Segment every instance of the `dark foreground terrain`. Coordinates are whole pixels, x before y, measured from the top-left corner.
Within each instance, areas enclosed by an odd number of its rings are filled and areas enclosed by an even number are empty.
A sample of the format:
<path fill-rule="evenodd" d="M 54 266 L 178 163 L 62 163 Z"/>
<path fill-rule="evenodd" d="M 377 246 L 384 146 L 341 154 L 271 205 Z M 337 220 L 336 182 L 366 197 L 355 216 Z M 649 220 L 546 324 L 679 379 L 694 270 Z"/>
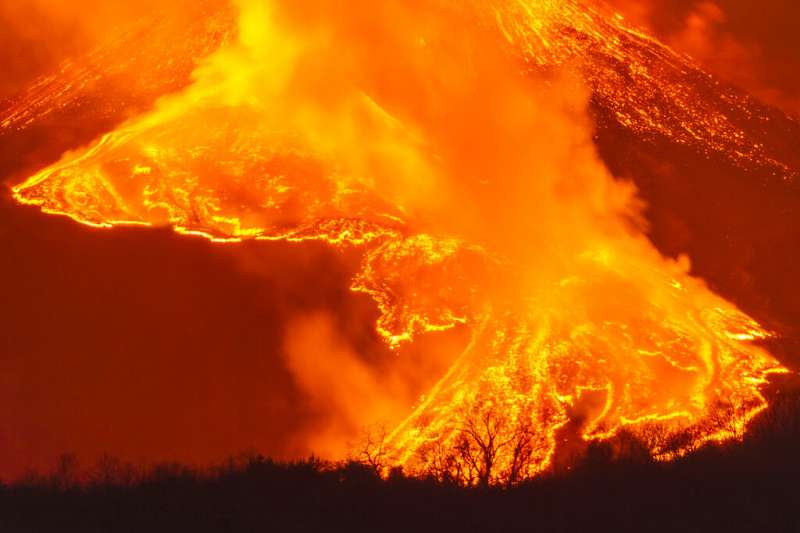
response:
<path fill-rule="evenodd" d="M 667 464 L 652 463 L 630 446 L 611 443 L 591 447 L 577 465 L 513 487 L 463 488 L 432 479 L 412 479 L 396 471 L 383 481 L 369 467 L 355 461 L 335 465 L 311 459 L 287 465 L 252 455 L 202 473 L 176 465 L 161 465 L 144 472 L 107 457 L 93 469 L 77 478 L 67 457 L 55 472 L 0 487 L 0 530 L 4 533 L 53 532 L 89 532 L 346 531 L 458 532 L 477 531 L 739 531 L 800 532 L 800 494 L 798 490 L 800 425 L 797 415 L 800 395 L 795 388 L 783 388 L 772 397 L 772 408 L 758 419 L 744 443 L 707 447 L 685 459 Z"/>

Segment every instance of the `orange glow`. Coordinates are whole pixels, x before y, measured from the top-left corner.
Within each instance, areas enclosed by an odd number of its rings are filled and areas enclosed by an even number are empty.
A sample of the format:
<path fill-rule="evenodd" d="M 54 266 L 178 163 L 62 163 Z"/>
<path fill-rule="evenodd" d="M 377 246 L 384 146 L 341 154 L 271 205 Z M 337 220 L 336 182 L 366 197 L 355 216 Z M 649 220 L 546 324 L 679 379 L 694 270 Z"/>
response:
<path fill-rule="evenodd" d="M 227 244 L 249 240 L 323 241 L 339 248 L 359 248 L 363 259 L 350 288 L 371 296 L 380 311 L 376 331 L 402 358 L 404 348 L 422 334 L 467 327 L 472 339 L 448 371 L 388 436 L 394 462 L 413 472 L 429 472 L 436 453 L 456 448 L 467 427 L 502 412 L 493 480 L 515 466 L 510 434 L 521 425 L 533 427 L 533 456 L 518 477 L 530 477 L 549 468 L 557 448 L 556 434 L 573 416 L 583 418 L 582 439 L 607 440 L 626 428 L 641 437 L 655 458 L 670 459 L 707 442 L 740 438 L 750 420 L 767 405 L 759 390 L 769 374 L 786 370 L 756 342 L 770 333 L 689 274 L 689 261 L 662 258 L 642 233 L 641 204 L 632 185 L 613 179 L 595 154 L 587 110 L 589 91 L 611 100 L 620 120 L 641 135 L 658 134 L 727 154 L 733 161 L 771 161 L 715 109 L 678 84 L 667 67 L 681 60 L 656 42 L 574 0 L 461 2 L 442 0 L 392 0 L 371 4 L 357 2 L 241 0 L 237 40 L 204 59 L 188 89 L 160 100 L 155 109 L 129 121 L 13 188 L 17 201 L 97 227 L 131 224 L 174 227 L 177 232 Z M 317 339 L 331 338 L 327 322 L 290 336 L 291 364 L 309 388 L 321 388 L 326 373 L 308 359 Z M 348 354 L 336 395 L 352 387 L 362 396 L 377 394 L 366 370 Z M 596 63 L 594 53 L 627 66 L 625 75 L 609 63 Z M 397 409 L 379 402 L 365 417 Z M 360 409 L 344 399 L 342 409 L 351 419 Z M 653 441 L 654 427 L 673 438 Z"/>

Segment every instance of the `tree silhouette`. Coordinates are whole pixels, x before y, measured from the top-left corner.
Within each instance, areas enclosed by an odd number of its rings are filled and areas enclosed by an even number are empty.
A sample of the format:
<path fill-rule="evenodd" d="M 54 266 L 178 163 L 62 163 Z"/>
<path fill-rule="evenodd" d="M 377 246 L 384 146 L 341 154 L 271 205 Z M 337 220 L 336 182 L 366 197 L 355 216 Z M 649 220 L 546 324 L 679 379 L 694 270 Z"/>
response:
<path fill-rule="evenodd" d="M 388 432 L 385 425 L 377 424 L 372 426 L 365 428 L 356 451 L 357 461 L 369 467 L 379 476 L 385 476 L 392 465 L 393 458 L 391 454 L 391 449 L 387 443 Z"/>
<path fill-rule="evenodd" d="M 486 487 L 493 484 L 510 486 L 527 478 L 535 466 L 541 450 L 548 445 L 536 432 L 533 417 L 528 413 L 509 413 L 501 403 L 490 401 L 468 411 L 464 410 L 459 413 L 460 426 L 448 437 L 420 449 L 420 457 L 426 475 L 440 481 L 461 485 Z"/>

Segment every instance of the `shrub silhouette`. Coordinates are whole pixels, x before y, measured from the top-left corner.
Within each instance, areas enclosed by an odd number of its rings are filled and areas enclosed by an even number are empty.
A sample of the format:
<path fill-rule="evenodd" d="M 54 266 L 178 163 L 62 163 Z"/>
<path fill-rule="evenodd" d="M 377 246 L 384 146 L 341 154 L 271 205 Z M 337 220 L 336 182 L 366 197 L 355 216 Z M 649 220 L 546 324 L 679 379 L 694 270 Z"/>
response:
<path fill-rule="evenodd" d="M 482 531 L 800 531 L 800 491 L 796 490 L 800 464 L 796 456 L 800 443 L 800 392 L 789 390 L 774 395 L 771 408 L 755 420 L 745 441 L 718 445 L 711 444 L 682 459 L 666 463 L 651 461 L 636 438 L 624 433 L 614 441 L 592 444 L 581 462 L 568 472 L 551 473 L 513 484 L 463 486 L 437 476 L 407 477 L 400 468 L 388 469 L 381 478 L 372 463 L 353 460 L 333 464 L 314 457 L 295 462 L 279 462 L 254 454 L 239 455 L 212 469 L 198 471 L 173 463 L 142 470 L 105 455 L 93 468 L 77 476 L 75 457 L 63 455 L 52 475 L 30 475 L 16 483 L 0 485 L 0 533 L 60 532 L 133 532 L 302 531 L 459 532 Z"/>

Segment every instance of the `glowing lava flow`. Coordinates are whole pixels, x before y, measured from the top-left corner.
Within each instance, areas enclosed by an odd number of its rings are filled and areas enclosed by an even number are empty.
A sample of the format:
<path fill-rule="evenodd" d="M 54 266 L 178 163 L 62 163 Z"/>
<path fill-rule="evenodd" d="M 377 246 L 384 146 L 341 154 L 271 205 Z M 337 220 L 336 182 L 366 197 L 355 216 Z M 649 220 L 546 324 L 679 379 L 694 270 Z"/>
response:
<path fill-rule="evenodd" d="M 106 135 L 89 148 L 70 154 L 14 189 L 16 200 L 102 228 L 122 224 L 166 225 L 222 243 L 245 240 L 316 240 L 363 249 L 363 261 L 351 287 L 372 296 L 381 313 L 376 330 L 395 349 L 422 333 L 468 325 L 474 331 L 469 347 L 389 438 L 395 461 L 413 472 L 430 472 L 464 482 L 518 480 L 547 469 L 556 450 L 556 432 L 572 418 L 582 418 L 584 440 L 604 440 L 626 429 L 640 436 L 652 455 L 666 459 L 707 441 L 737 438 L 766 403 L 759 390 L 769 373 L 783 371 L 778 361 L 752 342 L 769 336 L 758 324 L 688 275 L 688 265 L 662 258 L 636 228 L 637 204 L 630 186 L 613 181 L 593 154 L 581 84 L 552 71 L 538 79 L 535 68 L 572 65 L 591 41 L 631 69 L 643 69 L 641 57 L 621 44 L 634 38 L 676 62 L 676 58 L 643 36 L 626 33 L 594 11 L 572 1 L 493 0 L 466 8 L 452 2 L 386 2 L 379 5 L 243 1 L 239 44 L 221 49 L 197 70 L 193 87 L 161 101 L 156 109 Z M 714 110 L 656 104 L 671 88 L 652 78 L 650 92 L 635 95 L 607 72 L 587 76 L 591 89 L 610 98 L 616 90 L 615 108 L 636 130 L 655 130 L 750 160 L 768 156 L 725 144 L 743 141 Z M 715 127 L 698 132 L 689 127 L 698 112 Z M 652 109 L 649 114 L 631 111 L 640 104 Z M 490 459 L 481 447 L 491 440 Z"/>

